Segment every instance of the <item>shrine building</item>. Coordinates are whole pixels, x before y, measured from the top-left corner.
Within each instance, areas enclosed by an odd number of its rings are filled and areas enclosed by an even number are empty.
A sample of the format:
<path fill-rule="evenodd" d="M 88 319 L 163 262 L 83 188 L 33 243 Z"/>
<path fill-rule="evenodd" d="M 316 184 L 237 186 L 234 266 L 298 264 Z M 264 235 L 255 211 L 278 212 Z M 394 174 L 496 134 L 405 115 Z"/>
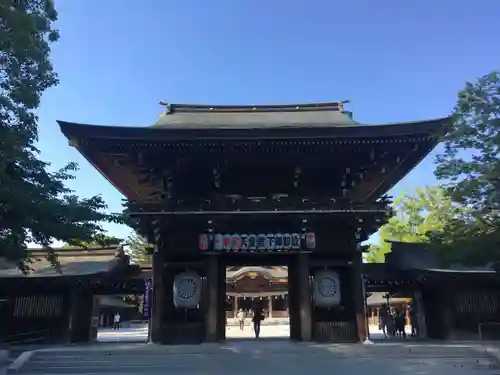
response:
<path fill-rule="evenodd" d="M 228 308 L 228 297 L 237 297 L 226 282 L 226 267 L 288 267 L 287 299 L 291 339 L 307 341 L 363 341 L 367 336 L 360 244 L 385 223 L 390 214 L 387 192 L 421 161 L 435 146 L 448 119 L 381 125 L 366 125 L 356 122 L 341 102 L 307 104 L 240 106 L 166 104 L 166 110 L 152 127 L 104 126 L 59 122 L 62 131 L 69 141 L 130 203 L 129 214 L 135 221 L 135 229 L 155 245 L 152 265 L 153 285 L 151 333 L 153 342 L 167 344 L 221 341 L 225 339 L 226 312 L 245 300 L 234 299 Z M 259 299 L 260 307 L 269 309 L 269 300 Z"/>
<path fill-rule="evenodd" d="M 263 308 L 267 318 L 286 318 L 289 316 L 288 297 L 288 271 L 286 267 L 279 266 L 269 267 L 253 267 L 230 267 L 226 271 L 226 296 L 225 313 L 227 318 L 234 318 L 240 308 L 248 313 L 257 303 Z"/>

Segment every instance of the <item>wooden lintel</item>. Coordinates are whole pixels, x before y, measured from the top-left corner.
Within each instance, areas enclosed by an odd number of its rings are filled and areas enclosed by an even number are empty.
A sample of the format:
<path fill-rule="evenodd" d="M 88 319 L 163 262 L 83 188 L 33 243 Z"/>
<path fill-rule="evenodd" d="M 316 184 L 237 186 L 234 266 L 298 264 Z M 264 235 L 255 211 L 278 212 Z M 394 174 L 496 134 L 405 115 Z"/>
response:
<path fill-rule="evenodd" d="M 339 267 L 353 267 L 352 262 L 346 261 L 342 261 L 329 259 L 325 259 L 319 260 L 311 259 L 310 262 L 311 267 L 332 267 L 330 266 Z"/>
<path fill-rule="evenodd" d="M 204 265 L 204 263 L 199 261 L 191 261 L 189 262 L 166 262 L 165 264 L 165 268 L 192 268 L 199 267 Z"/>
<path fill-rule="evenodd" d="M 355 210 L 357 209 L 350 210 L 329 209 L 325 210 L 243 210 L 239 211 L 235 210 L 186 211 L 163 211 L 141 212 L 132 212 L 127 215 L 132 216 L 191 216 L 234 215 L 253 215 L 257 214 L 262 215 L 290 215 L 301 214 L 314 215 L 337 214 L 363 214 L 378 213 L 383 214 L 388 211 L 385 209 L 365 209 Z"/>

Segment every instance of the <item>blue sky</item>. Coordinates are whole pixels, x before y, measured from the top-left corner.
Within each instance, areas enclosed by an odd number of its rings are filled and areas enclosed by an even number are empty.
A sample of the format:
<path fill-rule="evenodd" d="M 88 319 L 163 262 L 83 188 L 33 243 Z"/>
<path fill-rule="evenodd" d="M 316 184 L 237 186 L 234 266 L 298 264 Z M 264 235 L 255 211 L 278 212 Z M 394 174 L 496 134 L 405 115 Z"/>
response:
<path fill-rule="evenodd" d="M 56 120 L 106 125 L 147 126 L 153 123 L 162 109 L 158 104 L 159 100 L 176 103 L 219 104 L 253 104 L 296 103 L 352 99 L 349 108 L 358 122 L 381 123 L 412 121 L 447 116 L 453 108 L 457 92 L 466 82 L 500 67 L 497 26 L 500 4 L 498 0 L 484 0 L 474 4 L 464 0 L 402 2 L 394 0 L 375 1 L 371 0 L 330 1 L 266 0 L 239 1 L 231 0 L 195 1 L 127 0 L 84 0 L 78 1 L 56 0 L 59 16 L 60 41 L 53 46 L 53 63 L 60 76 L 60 85 L 45 93 L 39 110 L 42 158 L 59 168 L 69 161 L 77 161 L 81 168 L 71 185 L 81 197 L 102 194 L 112 211 L 121 210 L 121 195 L 73 149 L 59 131 Z M 433 159 L 432 155 L 393 189 L 392 194 L 433 183 Z M 125 227 L 107 225 L 110 234 L 124 237 L 131 231 Z"/>

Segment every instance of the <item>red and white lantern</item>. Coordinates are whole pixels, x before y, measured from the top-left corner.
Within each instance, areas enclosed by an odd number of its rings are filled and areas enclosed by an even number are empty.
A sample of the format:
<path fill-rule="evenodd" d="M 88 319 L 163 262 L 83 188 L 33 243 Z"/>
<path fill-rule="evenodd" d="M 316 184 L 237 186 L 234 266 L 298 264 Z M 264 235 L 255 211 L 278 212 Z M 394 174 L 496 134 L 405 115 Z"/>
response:
<path fill-rule="evenodd" d="M 209 244 L 208 235 L 206 234 L 200 234 L 199 237 L 199 249 L 203 251 L 206 251 L 208 248 L 208 242 Z"/>
<path fill-rule="evenodd" d="M 241 237 L 237 234 L 234 234 L 232 237 L 232 250 L 234 251 L 238 251 L 241 249 L 242 241 Z"/>
<path fill-rule="evenodd" d="M 232 249 L 232 236 L 228 234 L 227 234 L 223 236 L 223 248 L 226 252 L 227 251 Z"/>
<path fill-rule="evenodd" d="M 216 234 L 214 237 L 214 246 L 213 244 L 214 250 L 219 251 L 223 250 L 223 236 L 220 234 Z"/>
<path fill-rule="evenodd" d="M 308 232 L 306 235 L 306 245 L 307 249 L 315 249 L 316 245 L 315 237 L 315 233 L 313 232 Z"/>

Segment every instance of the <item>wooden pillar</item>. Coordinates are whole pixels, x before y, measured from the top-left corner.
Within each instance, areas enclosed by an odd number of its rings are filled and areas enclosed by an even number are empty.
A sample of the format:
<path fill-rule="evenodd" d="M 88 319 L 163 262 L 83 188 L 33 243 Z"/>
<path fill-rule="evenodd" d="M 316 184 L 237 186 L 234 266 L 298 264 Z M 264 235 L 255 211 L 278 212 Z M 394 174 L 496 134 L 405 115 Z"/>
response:
<path fill-rule="evenodd" d="M 301 340 L 300 319 L 300 297 L 298 277 L 298 267 L 297 256 L 294 256 L 288 266 L 288 286 L 289 290 L 288 297 L 288 307 L 290 323 L 290 338 L 293 340 Z"/>
<path fill-rule="evenodd" d="M 164 260 L 161 251 L 157 245 L 154 250 L 152 261 L 153 283 L 153 287 L 151 313 L 150 336 L 153 343 L 161 343 L 163 336 L 163 316 L 165 301 L 164 281 L 163 277 L 164 265 Z"/>
<path fill-rule="evenodd" d="M 75 288 L 71 293 L 69 301 L 70 305 L 69 313 L 68 340 L 71 343 L 82 343 L 91 341 L 93 337 L 92 321 L 94 310 L 94 297 L 91 291 L 86 289 L 82 289 L 78 290 L 76 286 Z"/>
<path fill-rule="evenodd" d="M 215 255 L 207 255 L 206 260 L 206 302 L 205 325 L 206 329 L 205 336 L 205 341 L 210 342 L 214 342 L 218 341 L 218 320 L 219 310 L 219 287 L 218 283 L 219 279 L 219 272 L 218 257 Z"/>
<path fill-rule="evenodd" d="M 405 327 L 408 326 L 410 326 L 410 324 L 409 309 L 407 307 L 407 303 L 405 302 L 404 310 L 405 316 Z"/>
<path fill-rule="evenodd" d="M 231 297 L 233 300 L 233 318 L 236 318 L 236 316 L 238 312 L 238 300 L 237 296 L 233 296 Z"/>
<path fill-rule="evenodd" d="M 414 294 L 412 299 L 413 319 L 416 324 L 417 328 L 417 337 L 421 339 L 427 338 L 427 330 L 425 312 L 425 307 L 423 302 L 422 293 L 419 289 Z"/>
<path fill-rule="evenodd" d="M 365 341 L 368 337 L 367 333 L 367 329 L 365 309 L 365 295 L 363 283 L 362 270 L 362 258 L 360 252 L 356 251 L 355 255 L 353 257 L 353 265 L 351 269 L 352 279 L 352 294 L 354 301 L 354 306 L 355 320 L 357 336 L 358 341 L 361 342 Z"/>
<path fill-rule="evenodd" d="M 297 264 L 297 282 L 299 297 L 299 309 L 300 331 L 301 341 L 311 341 L 312 337 L 312 319 L 311 315 L 312 311 L 311 306 L 311 290 L 309 278 L 310 274 L 309 259 L 309 254 L 297 254 L 296 260 Z"/>

